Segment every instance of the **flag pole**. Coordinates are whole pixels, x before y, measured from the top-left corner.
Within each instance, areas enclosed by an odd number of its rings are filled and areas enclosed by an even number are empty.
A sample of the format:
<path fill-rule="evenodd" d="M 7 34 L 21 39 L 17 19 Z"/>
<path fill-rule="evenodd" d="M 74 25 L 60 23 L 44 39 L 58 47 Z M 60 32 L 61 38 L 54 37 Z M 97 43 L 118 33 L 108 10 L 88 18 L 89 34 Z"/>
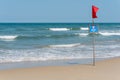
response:
<path fill-rule="evenodd" d="M 93 33 L 93 66 L 95 66 L 95 37 Z M 94 26 L 94 18 L 92 18 L 92 26 Z"/>
<path fill-rule="evenodd" d="M 95 66 L 95 56 L 96 58 L 95 49 L 95 33 L 98 32 L 98 29 L 94 29 L 95 28 L 94 23 L 94 18 L 97 18 L 97 15 L 96 14 L 99 9 L 99 8 L 93 5 L 92 6 L 92 27 L 95 31 L 91 31 L 93 32 L 92 37 L 93 35 L 93 66 Z"/>
<path fill-rule="evenodd" d="M 92 18 L 92 26 L 94 26 L 94 18 Z"/>

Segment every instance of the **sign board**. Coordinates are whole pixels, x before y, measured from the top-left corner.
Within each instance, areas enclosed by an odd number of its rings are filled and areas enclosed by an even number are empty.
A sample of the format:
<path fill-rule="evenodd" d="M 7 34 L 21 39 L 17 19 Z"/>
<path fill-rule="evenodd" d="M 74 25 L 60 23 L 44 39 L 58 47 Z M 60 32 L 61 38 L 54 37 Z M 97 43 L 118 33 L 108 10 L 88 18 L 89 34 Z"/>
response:
<path fill-rule="evenodd" d="M 98 27 L 96 26 L 90 26 L 89 28 L 89 32 L 92 33 L 97 33 L 98 31 Z"/>

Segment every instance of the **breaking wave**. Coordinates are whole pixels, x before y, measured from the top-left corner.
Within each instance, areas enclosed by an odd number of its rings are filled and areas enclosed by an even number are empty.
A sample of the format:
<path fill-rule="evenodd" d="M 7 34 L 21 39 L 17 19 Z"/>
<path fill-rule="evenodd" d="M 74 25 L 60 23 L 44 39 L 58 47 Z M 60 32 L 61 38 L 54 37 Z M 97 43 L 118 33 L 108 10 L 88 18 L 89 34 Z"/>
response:
<path fill-rule="evenodd" d="M 0 40 L 7 41 L 11 41 L 15 40 L 18 36 L 17 35 L 15 36 L 9 36 L 5 35 L 7 36 L 0 36 Z"/>
<path fill-rule="evenodd" d="M 49 28 L 49 30 L 54 31 L 67 31 L 71 29 L 66 28 Z"/>
<path fill-rule="evenodd" d="M 56 45 L 50 45 L 47 47 L 59 48 L 66 48 L 78 46 L 80 45 L 80 43 L 77 43 L 73 44 L 68 44 Z"/>
<path fill-rule="evenodd" d="M 112 33 L 108 32 L 110 33 L 106 32 L 100 32 L 101 35 L 106 36 L 120 36 L 120 33 Z"/>
<path fill-rule="evenodd" d="M 76 33 L 74 34 L 82 37 L 85 37 L 89 35 L 88 33 Z"/>
<path fill-rule="evenodd" d="M 89 30 L 89 28 L 87 27 L 82 27 L 79 29 L 84 30 Z"/>

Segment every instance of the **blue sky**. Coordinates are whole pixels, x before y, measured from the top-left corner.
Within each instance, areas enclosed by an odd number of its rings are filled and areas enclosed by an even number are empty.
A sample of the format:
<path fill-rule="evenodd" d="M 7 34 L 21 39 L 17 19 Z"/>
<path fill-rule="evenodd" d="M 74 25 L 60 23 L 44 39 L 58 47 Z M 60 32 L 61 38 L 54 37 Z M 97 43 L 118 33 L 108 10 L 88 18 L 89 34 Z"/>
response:
<path fill-rule="evenodd" d="M 98 18 L 94 20 L 97 22 L 120 22 L 120 0 L 0 0 L 0 22 L 80 22 L 78 23 L 87 22 L 91 22 L 91 6 L 94 5 L 100 8 L 97 14 Z"/>

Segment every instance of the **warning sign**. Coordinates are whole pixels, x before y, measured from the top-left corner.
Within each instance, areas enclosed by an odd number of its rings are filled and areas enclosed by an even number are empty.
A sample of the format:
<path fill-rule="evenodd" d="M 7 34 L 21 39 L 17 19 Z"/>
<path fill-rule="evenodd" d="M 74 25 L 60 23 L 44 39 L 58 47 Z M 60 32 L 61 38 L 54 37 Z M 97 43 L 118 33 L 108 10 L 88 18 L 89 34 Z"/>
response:
<path fill-rule="evenodd" d="M 89 32 L 92 33 L 97 33 L 98 31 L 98 27 L 96 26 L 90 26 L 89 28 Z"/>

